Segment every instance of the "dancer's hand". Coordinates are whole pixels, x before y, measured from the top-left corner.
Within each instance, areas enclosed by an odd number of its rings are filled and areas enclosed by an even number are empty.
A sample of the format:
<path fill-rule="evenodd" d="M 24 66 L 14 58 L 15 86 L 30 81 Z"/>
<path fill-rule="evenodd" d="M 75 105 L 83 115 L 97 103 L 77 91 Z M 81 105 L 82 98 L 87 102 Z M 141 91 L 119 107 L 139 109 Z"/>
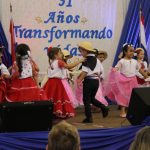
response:
<path fill-rule="evenodd" d="M 77 86 L 80 87 L 81 87 L 82 83 L 78 78 L 76 81 L 77 82 Z"/>
<path fill-rule="evenodd" d="M 80 58 L 79 61 L 80 63 L 85 62 L 86 58 Z"/>
<path fill-rule="evenodd" d="M 119 70 L 116 66 L 115 68 L 112 68 L 112 71 L 115 72 Z"/>

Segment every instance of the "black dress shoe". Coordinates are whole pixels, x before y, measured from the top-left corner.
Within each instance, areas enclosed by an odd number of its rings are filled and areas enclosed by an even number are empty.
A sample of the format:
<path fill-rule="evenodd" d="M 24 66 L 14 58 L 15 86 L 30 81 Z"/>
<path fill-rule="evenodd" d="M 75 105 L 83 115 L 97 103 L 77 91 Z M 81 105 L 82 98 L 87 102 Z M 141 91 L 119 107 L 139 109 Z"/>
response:
<path fill-rule="evenodd" d="M 93 123 L 93 121 L 90 117 L 90 119 L 86 118 L 81 122 L 86 123 Z"/>
<path fill-rule="evenodd" d="M 106 107 L 102 109 L 102 114 L 103 118 L 104 118 L 108 116 L 109 108 Z"/>

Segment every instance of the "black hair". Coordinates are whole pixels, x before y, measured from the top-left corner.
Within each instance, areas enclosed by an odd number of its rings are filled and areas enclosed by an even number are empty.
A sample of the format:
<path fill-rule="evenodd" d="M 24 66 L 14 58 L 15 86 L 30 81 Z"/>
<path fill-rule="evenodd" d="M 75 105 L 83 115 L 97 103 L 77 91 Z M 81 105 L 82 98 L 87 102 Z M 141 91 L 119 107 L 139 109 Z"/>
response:
<path fill-rule="evenodd" d="M 48 55 L 47 53 L 49 59 L 49 63 L 52 70 L 53 68 L 51 66 L 51 60 L 54 60 L 55 59 L 55 55 L 57 55 L 60 50 L 61 52 L 61 49 L 57 47 L 53 47 L 48 51 Z"/>
<path fill-rule="evenodd" d="M 126 57 L 125 56 L 126 51 L 127 52 L 129 47 L 133 47 L 133 45 L 127 43 L 125 44 L 124 44 L 122 48 L 123 54 L 122 58 Z"/>
<path fill-rule="evenodd" d="M 28 45 L 24 44 L 19 44 L 18 46 L 17 44 L 16 51 L 16 60 L 19 70 L 20 75 L 22 71 L 22 60 L 21 62 L 22 57 L 27 55 L 28 57 L 28 52 L 26 52 L 30 50 L 30 49 Z"/>
<path fill-rule="evenodd" d="M 94 53 L 97 58 L 98 54 L 98 49 L 94 48 L 95 52 L 96 53 Z"/>

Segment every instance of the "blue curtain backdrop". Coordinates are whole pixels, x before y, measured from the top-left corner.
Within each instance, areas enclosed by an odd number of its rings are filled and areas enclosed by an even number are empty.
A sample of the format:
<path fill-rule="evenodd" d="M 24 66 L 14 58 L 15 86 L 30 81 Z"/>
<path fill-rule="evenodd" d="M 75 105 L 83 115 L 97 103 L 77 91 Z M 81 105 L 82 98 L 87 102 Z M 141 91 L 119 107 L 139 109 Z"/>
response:
<path fill-rule="evenodd" d="M 3 55 L 3 62 L 8 68 L 11 64 L 11 56 L 8 50 L 8 43 L 5 35 L 3 30 L 1 22 L 0 23 L 0 46 L 4 45 L 2 46 L 4 46 Z"/>
<path fill-rule="evenodd" d="M 136 126 L 131 126 L 119 128 L 113 128 L 99 129 L 83 130 L 79 130 L 80 137 L 81 141 L 81 149 L 84 150 L 128 150 L 130 145 L 134 138 L 137 131 L 146 125 L 150 125 L 149 122 L 144 123 L 144 124 Z M 0 150 L 45 150 L 47 142 L 48 142 L 48 131 L 39 131 L 37 132 L 28 132 L 8 133 L 0 133 Z"/>
<path fill-rule="evenodd" d="M 132 44 L 136 47 L 140 47 L 140 39 L 139 34 L 140 30 L 139 17 L 140 6 L 141 6 L 144 18 L 145 18 L 145 23 L 144 23 L 146 35 L 146 42 L 150 41 L 149 38 L 150 40 L 150 0 L 130 0 L 130 1 L 127 13 L 124 24 L 121 35 L 119 43 L 117 49 L 113 64 L 114 67 L 118 61 L 118 55 L 120 54 L 123 44 L 126 43 Z M 147 50 L 149 57 L 150 55 L 150 47 L 148 47 Z"/>

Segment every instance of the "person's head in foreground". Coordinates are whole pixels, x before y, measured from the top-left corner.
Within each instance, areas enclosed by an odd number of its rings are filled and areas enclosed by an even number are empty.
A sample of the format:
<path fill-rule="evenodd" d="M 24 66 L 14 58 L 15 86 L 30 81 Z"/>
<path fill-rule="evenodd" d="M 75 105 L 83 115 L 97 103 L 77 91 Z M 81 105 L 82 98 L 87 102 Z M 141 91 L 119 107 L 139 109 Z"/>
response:
<path fill-rule="evenodd" d="M 61 122 L 55 125 L 50 132 L 48 138 L 48 143 L 47 150 L 80 150 L 80 139 L 78 131 L 74 126 L 70 124 L 65 121 L 61 121 Z"/>
<path fill-rule="evenodd" d="M 130 150 L 150 150 L 150 127 L 148 126 L 145 127 L 138 131 L 135 138 L 130 147 Z"/>

